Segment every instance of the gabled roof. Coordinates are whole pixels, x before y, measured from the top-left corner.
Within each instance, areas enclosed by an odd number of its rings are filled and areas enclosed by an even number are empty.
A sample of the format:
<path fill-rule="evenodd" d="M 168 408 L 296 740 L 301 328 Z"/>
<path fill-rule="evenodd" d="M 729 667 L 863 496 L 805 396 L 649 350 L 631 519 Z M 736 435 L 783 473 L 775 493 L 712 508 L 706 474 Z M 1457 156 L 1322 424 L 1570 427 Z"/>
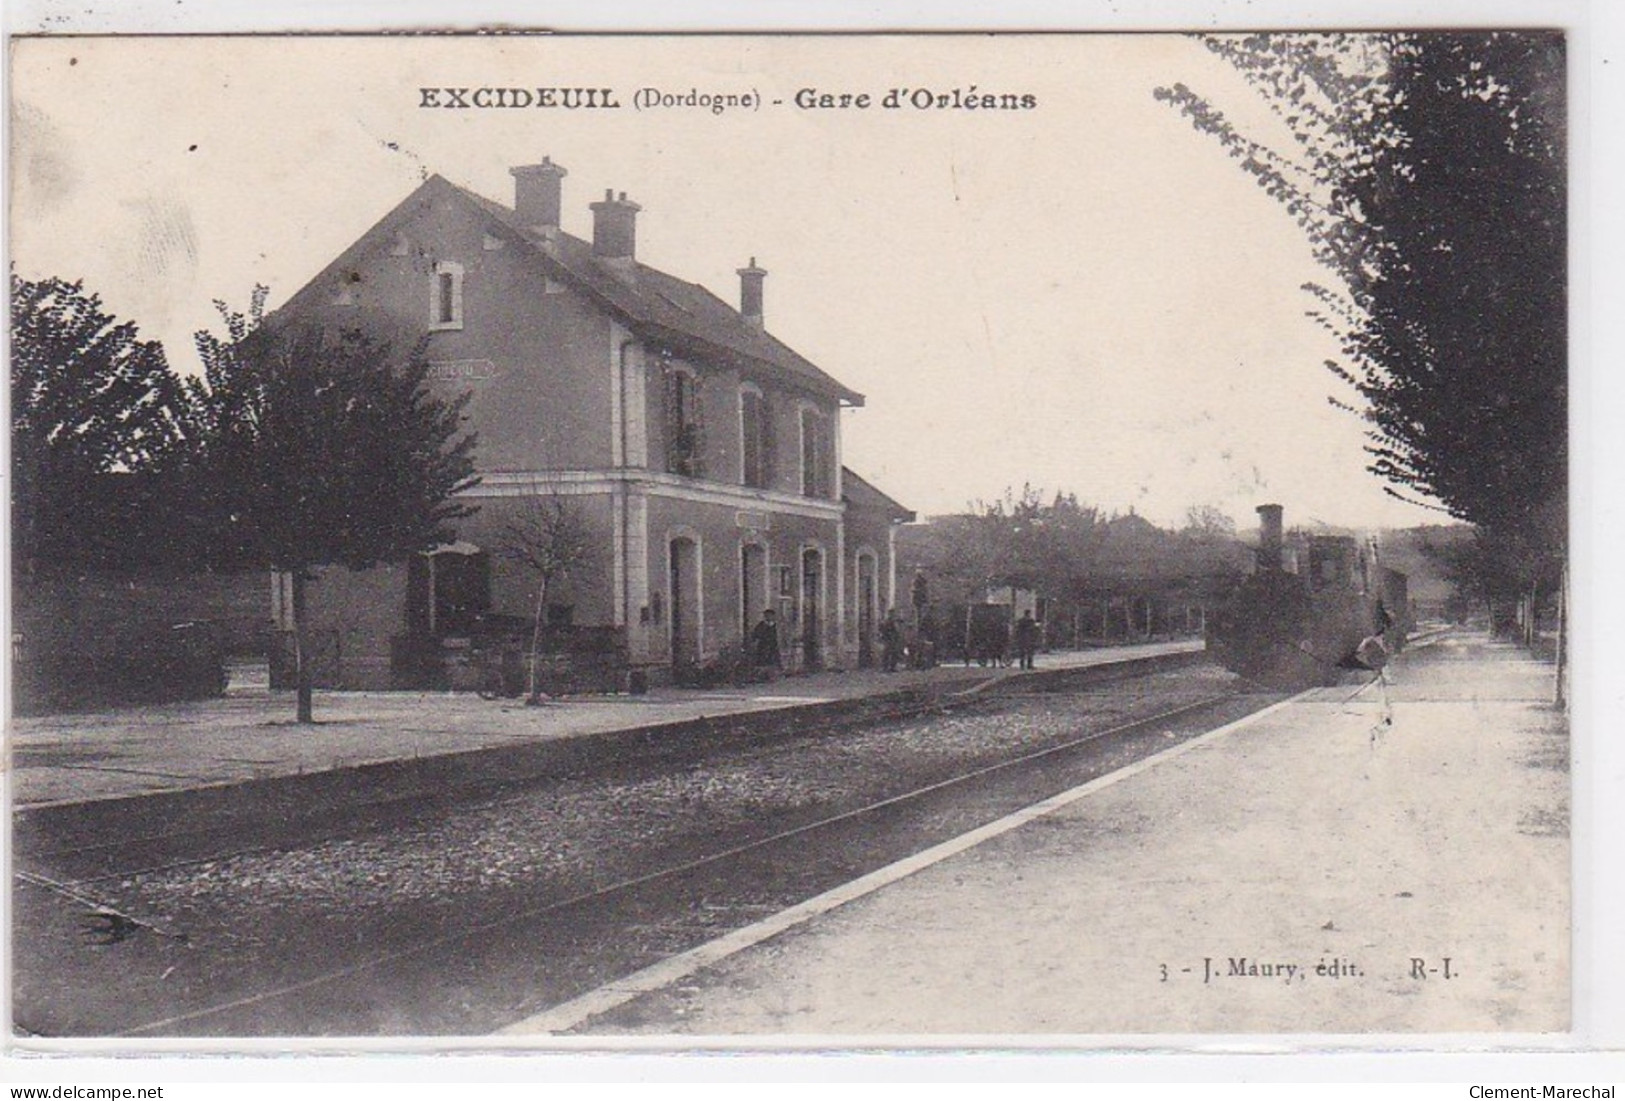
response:
<path fill-rule="evenodd" d="M 852 405 L 863 405 L 863 395 L 847 388 L 779 340 L 746 322 L 740 313 L 706 289 L 635 261 L 621 270 L 594 254 L 591 243 L 559 230 L 545 236 L 520 223 L 513 209 L 458 186 L 436 173 L 365 234 L 357 245 L 386 233 L 421 207 L 424 201 L 442 195 L 470 204 L 523 245 L 549 275 L 578 289 L 648 341 L 666 347 L 675 354 L 755 372 Z M 337 260 L 307 287 L 321 283 L 341 266 Z"/>
<path fill-rule="evenodd" d="M 843 499 L 854 509 L 885 513 L 889 518 L 904 521 L 915 521 L 916 514 L 878 489 L 847 467 L 842 466 Z"/>

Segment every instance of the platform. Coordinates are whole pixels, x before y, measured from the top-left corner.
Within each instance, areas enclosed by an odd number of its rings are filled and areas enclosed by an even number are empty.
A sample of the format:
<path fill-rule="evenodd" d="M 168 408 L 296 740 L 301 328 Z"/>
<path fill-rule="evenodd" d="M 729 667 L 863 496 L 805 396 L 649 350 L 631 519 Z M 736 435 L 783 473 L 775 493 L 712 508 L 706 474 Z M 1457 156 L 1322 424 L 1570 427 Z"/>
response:
<path fill-rule="evenodd" d="M 566 697 L 528 708 L 522 700 L 486 700 L 473 693 L 318 691 L 314 701 L 315 724 L 296 724 L 292 692 L 267 690 L 262 683 L 234 684 L 223 699 L 11 720 L 8 736 L 12 808 L 22 810 L 346 770 L 535 745 L 565 739 L 663 727 L 699 719 L 810 707 L 885 695 L 913 687 L 971 687 L 1023 675 L 1018 669 L 949 664 L 926 670 L 834 672 L 786 677 L 770 683 L 719 690 L 656 688 L 643 695 L 597 695 Z M 1200 639 L 1040 654 L 1037 673 L 1084 668 L 1201 651 Z"/>
<path fill-rule="evenodd" d="M 1369 1034 L 1517 1034 L 1530 1046 L 1570 1026 L 1569 755 L 1566 716 L 1552 705 L 1552 666 L 1484 638 L 1446 637 L 1400 656 L 1385 685 L 1320 688 L 893 866 L 511 1027 L 510 1041 L 551 1034 L 693 1038 L 777 1037 L 825 1045 L 1133 1046 L 1142 1035 L 1335 1034 L 1367 1047 Z"/>

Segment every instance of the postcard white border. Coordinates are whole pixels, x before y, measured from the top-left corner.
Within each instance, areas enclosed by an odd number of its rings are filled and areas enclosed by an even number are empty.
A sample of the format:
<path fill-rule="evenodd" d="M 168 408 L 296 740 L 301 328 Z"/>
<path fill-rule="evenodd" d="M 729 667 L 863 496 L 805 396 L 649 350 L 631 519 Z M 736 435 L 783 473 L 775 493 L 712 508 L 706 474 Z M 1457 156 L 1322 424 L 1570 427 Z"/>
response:
<path fill-rule="evenodd" d="M 819 5 L 712 0 L 676 7 L 655 2 L 587 3 L 416 0 L 263 4 L 240 0 L 201 5 L 152 0 L 93 7 L 61 0 L 12 0 L 3 11 L 6 34 L 365 32 L 543 28 L 565 33 L 636 32 L 1114 31 L 1423 26 L 1558 26 L 1570 32 L 1571 238 L 1571 482 L 1575 611 L 1574 790 L 1575 1031 L 1557 1039 L 1526 1038 L 1523 1051 L 1507 1050 L 1518 1038 L 1454 1035 L 1392 1037 L 1275 1036 L 1103 1038 L 1099 1048 L 1042 1055 L 1027 1053 L 1020 1037 L 1004 1049 L 921 1053 L 904 1062 L 865 1043 L 835 1063 L 810 1051 L 755 1044 L 685 1045 L 682 1059 L 671 1044 L 593 1044 L 561 1051 L 527 1070 L 553 1080 L 1023 1080 L 1190 1081 L 1617 1080 L 1625 1066 L 1625 943 L 1616 923 L 1625 909 L 1620 841 L 1625 835 L 1625 692 L 1605 678 L 1622 664 L 1620 578 L 1600 549 L 1622 546 L 1620 483 L 1625 384 L 1616 369 L 1622 346 L 1617 324 L 1603 329 L 1604 303 L 1625 302 L 1620 276 L 1621 239 L 1618 195 L 1625 53 L 1620 5 L 1526 0 L 1384 0 L 1091 3 L 1021 0 L 993 9 L 959 0 L 932 6 L 847 0 Z M 251 1056 L 310 1055 L 303 1059 L 175 1059 L 198 1045 L 154 1044 L 142 1050 L 162 1062 L 143 1066 L 142 1077 L 183 1080 L 497 1082 L 512 1076 L 512 1059 L 475 1055 L 478 1045 L 421 1043 L 422 1058 L 378 1060 L 366 1056 L 402 1045 L 347 1044 L 351 1058 L 329 1060 L 335 1046 L 272 1041 L 220 1049 Z M 105 1080 L 106 1061 L 93 1041 L 52 1066 L 52 1081 Z M 0 1060 L 0 1080 L 22 1066 L 9 1051 Z M 464 1055 L 452 1060 L 430 1057 L 449 1049 Z M 728 1057 L 694 1060 L 706 1050 Z"/>

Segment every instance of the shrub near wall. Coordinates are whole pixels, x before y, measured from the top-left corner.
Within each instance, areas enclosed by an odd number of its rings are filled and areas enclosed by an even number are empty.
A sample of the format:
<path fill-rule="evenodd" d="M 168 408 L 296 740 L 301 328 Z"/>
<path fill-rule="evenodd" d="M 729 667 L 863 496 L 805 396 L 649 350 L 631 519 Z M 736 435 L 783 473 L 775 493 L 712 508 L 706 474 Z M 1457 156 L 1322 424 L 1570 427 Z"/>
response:
<path fill-rule="evenodd" d="M 227 684 L 223 649 L 214 630 L 205 623 L 119 630 L 92 641 L 80 639 L 72 646 L 56 646 L 38 650 L 26 638 L 18 645 L 13 678 L 13 702 L 17 714 L 33 714 L 143 703 L 164 703 L 221 696 Z"/>
<path fill-rule="evenodd" d="M 22 581 L 13 584 L 12 695 L 14 712 L 25 714 L 207 698 L 222 694 L 226 686 L 226 653 L 252 652 L 255 635 L 241 620 L 251 592 L 258 602 L 265 598 L 262 578 L 245 575 L 239 578 L 178 578 L 166 583 L 91 576 L 40 582 Z"/>

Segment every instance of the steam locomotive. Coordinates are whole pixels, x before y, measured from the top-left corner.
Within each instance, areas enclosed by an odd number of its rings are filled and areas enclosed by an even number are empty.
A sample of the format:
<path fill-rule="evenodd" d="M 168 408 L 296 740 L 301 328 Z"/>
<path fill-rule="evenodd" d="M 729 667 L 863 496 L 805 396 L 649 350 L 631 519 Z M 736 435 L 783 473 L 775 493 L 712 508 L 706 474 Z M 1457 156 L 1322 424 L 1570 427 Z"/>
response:
<path fill-rule="evenodd" d="M 1283 534 L 1283 507 L 1277 504 L 1259 505 L 1260 537 L 1255 571 L 1240 584 L 1229 602 L 1208 624 L 1208 650 L 1224 667 L 1260 684 L 1290 689 L 1336 684 L 1349 670 L 1374 669 L 1403 647 L 1410 625 L 1407 575 L 1381 566 L 1374 541 L 1362 547 L 1353 536 Z"/>

